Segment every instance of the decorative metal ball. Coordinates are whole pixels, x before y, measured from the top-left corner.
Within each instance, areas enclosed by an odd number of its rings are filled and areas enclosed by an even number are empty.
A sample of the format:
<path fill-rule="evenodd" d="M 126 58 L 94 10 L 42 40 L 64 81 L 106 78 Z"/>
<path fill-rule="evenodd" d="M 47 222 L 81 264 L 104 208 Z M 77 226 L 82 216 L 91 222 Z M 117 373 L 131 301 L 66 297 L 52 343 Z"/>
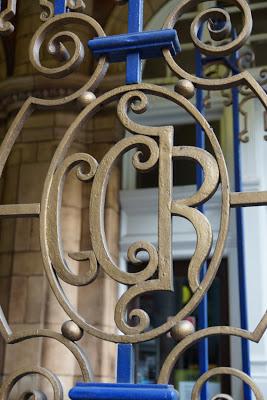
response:
<path fill-rule="evenodd" d="M 172 337 L 175 341 L 179 341 L 183 339 L 187 336 L 195 332 L 195 328 L 193 324 L 189 321 L 187 320 L 182 320 L 172 328 L 170 332 Z"/>
<path fill-rule="evenodd" d="M 96 96 L 91 92 L 87 91 L 85 92 L 78 98 L 78 102 L 83 106 L 86 106 L 93 102 L 96 98 Z"/>
<path fill-rule="evenodd" d="M 83 331 L 76 323 L 71 320 L 69 320 L 64 322 L 61 328 L 61 331 L 64 337 L 72 341 L 79 341 L 83 336 Z"/>
<path fill-rule="evenodd" d="M 188 80 L 184 79 L 182 79 L 178 81 L 179 82 L 175 85 L 174 89 L 177 93 L 183 96 L 188 99 L 190 99 L 194 96 L 195 92 L 195 88 L 193 84 L 193 83 Z"/>

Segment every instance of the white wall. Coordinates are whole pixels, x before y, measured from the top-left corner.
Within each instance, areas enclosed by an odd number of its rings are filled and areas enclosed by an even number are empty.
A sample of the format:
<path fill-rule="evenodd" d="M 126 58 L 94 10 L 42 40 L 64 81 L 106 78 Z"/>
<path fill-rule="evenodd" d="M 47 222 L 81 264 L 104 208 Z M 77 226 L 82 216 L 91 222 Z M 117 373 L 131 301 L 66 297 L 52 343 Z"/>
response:
<path fill-rule="evenodd" d="M 267 292 L 265 288 L 265 282 L 267 282 L 266 242 L 267 232 L 267 215 L 266 207 L 254 207 L 244 211 L 245 248 L 248 301 L 249 329 L 254 330 L 266 309 L 267 301 Z M 122 223 L 121 236 L 121 265 L 125 267 L 126 255 L 129 245 L 136 241 L 143 239 L 157 245 L 157 189 L 134 189 L 134 181 L 133 170 L 127 170 L 126 165 L 131 161 L 126 157 L 124 163 L 124 170 L 126 174 L 124 181 L 124 189 L 121 193 Z M 267 190 L 267 180 L 264 168 L 267 151 L 267 143 L 263 139 L 264 132 L 263 125 L 262 107 L 256 99 L 248 102 L 250 139 L 248 143 L 241 145 L 244 191 Z M 225 248 L 224 256 L 228 258 L 229 272 L 229 288 L 230 324 L 234 326 L 240 326 L 239 311 L 238 280 L 235 223 L 234 209 L 232 210 L 229 235 Z M 173 229 L 173 258 L 177 259 L 190 258 L 195 250 L 196 237 L 193 227 L 187 222 L 179 218 L 174 218 Z M 173 124 L 190 122 L 184 111 L 171 107 L 155 101 L 150 112 L 141 118 L 142 123 L 154 125 Z M 253 377 L 267 398 L 267 334 L 259 344 L 251 344 L 251 364 Z M 232 181 L 232 153 L 231 110 L 224 110 L 221 101 L 215 96 L 212 103 L 213 107 L 208 119 L 217 119 L 221 118 L 224 138 L 223 143 L 226 160 L 229 164 L 230 174 Z M 218 233 L 220 209 L 220 196 L 219 191 L 208 203 L 206 207 L 206 214 L 212 225 L 215 239 Z M 234 367 L 241 369 L 241 353 L 240 340 L 232 338 L 231 343 L 231 362 Z M 185 197 L 195 189 L 193 187 L 174 188 L 174 198 Z M 233 394 L 234 398 L 242 399 L 241 386 L 233 380 Z"/>

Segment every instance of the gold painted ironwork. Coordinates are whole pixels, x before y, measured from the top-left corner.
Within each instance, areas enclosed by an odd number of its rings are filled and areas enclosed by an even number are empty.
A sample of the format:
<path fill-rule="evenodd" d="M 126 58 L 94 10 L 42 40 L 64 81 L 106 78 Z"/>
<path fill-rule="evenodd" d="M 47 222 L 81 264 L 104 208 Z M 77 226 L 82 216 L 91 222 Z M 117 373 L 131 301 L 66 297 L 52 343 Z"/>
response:
<path fill-rule="evenodd" d="M 0 173 L 2 173 L 13 146 L 27 120 L 35 110 L 52 109 L 78 101 L 84 108 L 70 126 L 58 146 L 49 167 L 45 180 L 40 204 L 0 205 L 0 217 L 35 217 L 40 219 L 41 249 L 44 267 L 50 285 L 59 303 L 71 319 L 62 328 L 62 334 L 46 329 L 30 329 L 16 334 L 12 331 L 0 307 L 0 333 L 8 345 L 39 337 L 50 338 L 63 344 L 75 357 L 80 367 L 84 381 L 89 381 L 93 379 L 89 363 L 82 350 L 77 343 L 84 333 L 109 341 L 120 343 L 139 343 L 162 335 L 178 326 L 180 341 L 171 352 L 162 366 L 158 383 L 168 383 L 173 366 L 185 350 L 202 339 L 215 335 L 237 336 L 255 342 L 259 342 L 267 328 L 267 313 L 253 332 L 226 326 L 218 326 L 195 332 L 180 324 L 201 302 L 215 278 L 222 258 L 229 225 L 230 207 L 267 205 L 267 192 L 237 193 L 230 191 L 228 173 L 222 150 L 214 132 L 207 121 L 190 101 L 193 87 L 210 90 L 221 90 L 242 85 L 249 88 L 267 110 L 267 97 L 261 85 L 245 69 L 236 75 L 226 75 L 220 78 L 196 77 L 181 67 L 168 50 L 162 50 L 165 61 L 179 79 L 185 80 L 173 90 L 150 84 L 142 84 L 123 86 L 96 97 L 93 93 L 107 72 L 108 64 L 104 57 L 99 59 L 95 70 L 84 86 L 70 95 L 55 99 L 46 99 L 30 97 L 25 101 L 6 134 L 0 149 Z M 147 264 L 141 271 L 133 273 L 122 271 L 112 258 L 107 245 L 104 223 L 104 206 L 110 172 L 117 159 L 131 149 L 136 149 L 132 162 L 136 170 L 147 171 L 159 164 L 159 197 L 158 248 L 145 241 L 133 242 L 128 251 L 128 260 L 134 264 L 139 263 L 138 254 L 143 250 L 147 255 Z M 61 30 L 69 23 L 93 28 L 98 36 L 105 36 L 104 31 L 94 19 L 86 15 L 72 12 L 53 17 L 53 6 L 51 1 L 40 0 L 40 4 L 45 12 L 41 17 L 45 21 L 32 38 L 30 49 L 30 59 L 33 66 L 40 74 L 57 79 L 67 76 L 80 66 L 84 58 L 84 49 L 79 37 L 73 32 Z M 159 327 L 149 330 L 149 316 L 143 309 L 134 309 L 127 315 L 127 309 L 131 300 L 147 292 L 156 291 L 173 291 L 172 250 L 172 219 L 175 215 L 187 220 L 194 226 L 197 236 L 197 244 L 188 269 L 188 277 L 192 296 L 186 305 Z M 78 180 L 92 183 L 89 208 L 90 230 L 92 249 L 70 255 L 73 259 L 88 261 L 87 273 L 74 275 L 63 255 L 60 218 L 61 200 L 65 177 L 74 168 Z M 110 334 L 90 324 L 72 306 L 58 278 L 73 286 L 87 286 L 96 278 L 100 267 L 112 280 L 129 286 L 118 300 L 114 312 L 114 321 L 121 334 Z M 237 39 L 220 42 L 230 37 L 231 21 L 228 12 L 219 8 L 208 9 L 199 13 L 192 23 L 191 36 L 194 45 L 204 54 L 215 56 L 227 56 L 241 47 L 249 37 L 252 27 L 252 18 L 247 0 L 227 0 L 228 4 L 237 6 L 243 16 L 243 25 Z M 150 95 L 163 98 L 182 108 L 201 126 L 213 149 L 213 155 L 196 147 L 174 145 L 174 130 L 172 126 L 155 127 L 142 125 L 132 120 L 132 115 L 146 112 Z M 132 136 L 122 139 L 109 150 L 100 163 L 87 153 L 67 154 L 81 126 L 92 118 L 106 105 L 116 103 L 117 117 L 123 126 Z M 189 198 L 175 200 L 173 193 L 172 164 L 174 159 L 191 159 L 202 167 L 205 177 L 201 188 Z M 55 400 L 63 399 L 61 384 L 55 374 L 41 367 L 17 370 L 0 387 L 0 399 L 7 400 L 14 384 L 27 374 L 38 374 L 47 378 L 53 387 Z M 214 251 L 211 255 L 212 231 L 209 220 L 195 207 L 208 201 L 218 189 L 221 193 L 221 203 L 220 228 Z M 238 377 L 250 386 L 257 400 L 262 400 L 263 396 L 250 378 L 242 372 L 231 368 L 216 368 L 206 373 L 196 382 L 191 399 L 197 400 L 202 386 L 207 380 L 216 375 L 227 374 Z M 181 0 L 165 22 L 163 28 L 173 28 L 181 16 L 203 2 L 198 0 Z M 52 35 L 47 44 L 48 52 L 65 63 L 59 67 L 48 68 L 42 65 L 40 58 L 41 45 Z M 197 34 L 199 27 L 206 22 L 212 42 L 206 43 L 199 40 Z M 15 2 L 10 1 L 7 13 L 2 12 L 0 16 L 2 22 L 6 23 L 14 13 Z M 225 22 L 224 27 L 218 32 L 210 21 L 216 17 Z M 201 264 L 211 257 L 205 277 L 200 278 Z M 71 55 L 63 43 L 71 40 L 74 49 Z M 233 399 L 229 395 L 219 394 L 212 399 Z M 12 28 L 2 24 L 4 33 L 11 32 Z M 134 318 L 137 323 L 130 325 L 128 321 Z M 43 395 L 39 392 L 31 392 L 38 397 Z M 83 1 L 76 3 L 83 8 Z M 88 167 L 84 173 L 84 163 Z M 69 7 L 74 7 L 71 1 Z"/>
<path fill-rule="evenodd" d="M 11 21 L 14 16 L 16 12 L 16 6 L 17 0 L 8 0 L 6 8 L 0 12 L 0 34 L 3 35 L 7 35 L 13 32 L 14 30 L 14 26 Z"/>
<path fill-rule="evenodd" d="M 54 6 L 53 1 L 47 0 L 40 0 L 40 4 L 42 11 L 40 17 L 41 20 L 45 22 L 47 20 L 53 17 L 54 15 Z M 80 12 L 84 11 L 85 7 L 85 4 L 83 0 L 67 0 L 66 7 L 67 5 L 68 10 L 75 12 Z"/>
<path fill-rule="evenodd" d="M 244 122 L 244 127 L 242 130 L 239 134 L 240 141 L 244 142 L 245 143 L 249 141 L 248 118 L 248 113 L 244 108 L 245 105 L 251 100 L 257 98 L 257 97 L 254 92 L 252 92 L 250 88 L 246 86 L 242 86 L 240 90 L 240 94 L 242 95 L 242 98 L 239 104 L 239 111 L 240 115 L 242 115 Z M 261 87 L 266 87 L 267 83 L 267 70 L 266 68 L 262 68 L 259 72 L 259 76 L 258 81 Z M 266 127 L 266 111 L 264 110 L 263 114 L 264 126 L 265 130 L 267 130 Z M 253 57 L 250 52 L 247 55 L 249 58 Z M 267 136 L 265 134 L 264 136 L 264 140 L 267 140 Z M 246 57 L 246 56 L 246 52 L 244 56 Z"/>
<path fill-rule="evenodd" d="M 46 21 L 48 19 L 53 16 L 54 12 L 54 6 L 52 1 L 46 0 L 40 0 L 40 4 L 42 11 L 40 17 L 40 18 L 42 21 Z"/>

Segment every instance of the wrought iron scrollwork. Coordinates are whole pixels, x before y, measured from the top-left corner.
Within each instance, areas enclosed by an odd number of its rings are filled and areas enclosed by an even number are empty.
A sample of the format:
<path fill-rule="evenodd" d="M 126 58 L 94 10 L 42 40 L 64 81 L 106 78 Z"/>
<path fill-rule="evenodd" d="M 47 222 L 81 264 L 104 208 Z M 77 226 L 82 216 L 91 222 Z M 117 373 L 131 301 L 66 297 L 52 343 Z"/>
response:
<path fill-rule="evenodd" d="M 14 16 L 15 16 L 16 12 L 16 8 L 17 0 L 7 0 L 7 5 L 5 9 L 1 9 L 1 4 L 0 7 L 0 35 L 7 35 L 11 34 L 14 30 L 14 26 L 11 21 Z"/>
<path fill-rule="evenodd" d="M 73 355 L 77 361 L 84 381 L 91 381 L 93 378 L 90 365 L 81 348 L 72 340 L 68 338 L 68 331 L 65 335 L 46 329 L 30 329 L 25 331 L 14 333 L 10 328 L 3 313 L 1 306 L 0 309 L 0 332 L 2 336 L 7 344 L 13 344 L 29 340 L 35 338 L 48 338 L 63 344 Z M 4 400 L 8 400 L 10 392 L 15 384 L 26 375 L 36 374 L 44 377 L 49 381 L 53 389 L 55 400 L 59 400 L 63 399 L 63 389 L 60 381 L 55 374 L 45 368 L 32 366 L 27 367 L 27 366 L 16 371 L 7 378 L 0 388 L 0 397 Z M 46 399 L 45 395 L 41 392 L 37 391 L 34 395 L 40 400 Z M 26 393 L 22 395 L 22 400 L 29 398 L 30 393 Z"/>
<path fill-rule="evenodd" d="M 231 21 L 228 13 L 220 8 L 214 8 L 205 10 L 197 15 L 192 23 L 190 32 L 193 43 L 203 54 L 215 56 L 229 56 L 235 51 L 241 48 L 250 35 L 252 28 L 252 18 L 250 9 L 248 3 L 242 0 L 234 0 L 229 3 L 238 7 L 243 17 L 243 24 L 242 29 L 237 37 L 229 42 L 221 44 L 220 41 L 223 39 L 228 38 L 231 28 Z M 242 73 L 222 79 L 206 79 L 201 77 L 197 77 L 187 72 L 179 66 L 173 58 L 168 50 L 163 50 L 163 54 L 168 65 L 176 75 L 182 78 L 187 79 L 192 82 L 198 87 L 206 89 L 224 89 L 242 83 L 250 74 Z M 190 0 L 182 0 L 178 5 L 174 11 L 169 16 L 164 24 L 164 29 L 173 28 L 181 16 L 187 12 L 191 11 L 197 4 L 205 1 L 198 2 Z M 198 31 L 201 25 L 218 17 L 223 22 L 223 26 L 217 29 L 210 23 L 208 23 L 208 28 L 211 38 L 216 42 L 220 42 L 217 46 L 214 44 L 207 44 L 198 38 Z"/>
<path fill-rule="evenodd" d="M 50 166 L 44 187 L 40 218 L 41 226 L 41 239 L 45 268 L 51 285 L 59 301 L 71 319 L 87 332 L 103 339 L 118 342 L 138 342 L 153 338 L 169 330 L 178 322 L 190 314 L 200 301 L 213 280 L 222 256 L 224 242 L 226 238 L 229 220 L 230 193 L 227 172 L 221 149 L 214 133 L 203 117 L 190 102 L 180 95 L 163 88 L 159 91 L 157 86 L 141 84 L 118 88 L 99 97 L 84 109 L 68 130 L 63 140 L 58 147 Z M 89 213 L 92 248 L 90 263 L 92 273 L 88 278 L 71 276 L 60 254 L 59 231 L 51 222 L 57 220 L 55 213 L 60 195 L 60 180 L 67 167 L 82 160 L 85 161 L 86 156 L 77 154 L 70 159 L 66 158 L 67 152 L 81 125 L 94 115 L 102 105 L 118 99 L 118 116 L 124 127 L 135 135 L 121 140 L 104 156 L 98 167 L 95 160 L 90 158 L 92 185 Z M 162 217 L 159 221 L 159 247 L 157 251 L 152 244 L 143 242 L 133 243 L 128 252 L 129 260 L 134 263 L 138 262 L 137 253 L 144 250 L 148 255 L 148 262 L 145 268 L 139 272 L 133 273 L 121 271 L 110 256 L 105 238 L 104 223 L 104 206 L 109 174 L 115 161 L 120 156 L 132 148 L 139 149 L 133 158 L 133 166 L 144 171 L 150 169 L 159 161 L 160 175 L 159 180 L 165 183 L 160 188 L 160 213 Z M 142 310 L 133 310 L 130 316 L 138 316 L 140 320 L 138 326 L 130 327 L 124 321 L 127 306 L 132 299 L 148 291 L 172 290 L 171 221 L 171 215 L 178 215 L 189 220 L 196 229 L 198 240 L 196 250 L 189 267 L 190 286 L 193 292 L 193 297 L 184 309 L 180 310 L 176 317 L 172 318 L 162 326 L 148 332 L 149 319 Z M 118 301 L 115 312 L 115 322 L 124 335 L 109 335 L 100 331 L 84 321 L 71 307 L 57 278 L 57 274 L 68 283 L 79 285 L 88 283 L 96 271 L 96 261 L 106 273 L 117 282 L 131 286 Z M 172 127 L 150 127 L 140 125 L 130 120 L 127 111 L 130 104 L 133 112 L 145 112 L 147 100 L 146 94 L 161 96 L 173 102 L 190 113 L 203 128 L 214 149 L 215 158 L 205 151 L 187 147 L 173 147 L 173 131 Z M 172 183 L 169 172 L 171 167 L 172 158 L 191 158 L 202 166 L 205 176 L 203 184 L 199 191 L 187 199 L 176 200 L 172 198 Z M 199 271 L 201 263 L 208 257 L 212 239 L 211 228 L 207 219 L 194 207 L 208 200 L 217 189 L 220 180 L 222 190 L 222 208 L 221 227 L 216 247 L 207 274 L 202 282 L 199 282 Z M 140 159 L 140 152 L 144 147 L 149 150 L 149 157 L 144 161 Z M 158 274 L 158 279 L 150 279 L 156 270 Z M 152 139 L 159 136 L 159 145 Z M 131 103 L 138 99 L 139 103 Z"/>
<path fill-rule="evenodd" d="M 67 31 L 61 31 L 62 27 L 69 24 L 78 24 L 94 30 L 98 36 L 106 36 L 100 25 L 92 18 L 86 15 L 78 13 L 69 13 L 65 15 L 58 15 L 47 21 L 38 29 L 32 39 L 29 52 L 30 61 L 35 69 L 43 75 L 47 77 L 56 79 L 65 77 L 77 69 L 84 59 L 84 47 L 80 39 L 74 32 Z M 58 105 L 68 103 L 82 95 L 84 92 L 95 89 L 103 78 L 106 72 L 108 66 L 104 57 L 99 59 L 95 70 L 88 82 L 79 90 L 73 94 L 58 101 Z M 49 41 L 47 47 L 48 53 L 54 56 L 60 61 L 65 61 L 64 65 L 53 68 L 49 68 L 42 65 L 40 59 L 40 50 L 44 41 L 51 33 L 53 36 Z M 73 54 L 71 56 L 62 41 L 70 41 L 74 46 Z M 52 102 L 34 99 L 33 101 L 41 105 L 55 105 L 54 100 Z"/>
<path fill-rule="evenodd" d="M 234 328 L 226 326 L 213 327 L 193 333 L 182 340 L 170 353 L 164 363 L 159 376 L 158 383 L 165 383 L 169 381 L 172 370 L 176 362 L 183 353 L 192 345 L 202 339 L 215 335 L 223 335 L 240 337 L 255 342 L 259 342 L 266 331 L 267 325 L 267 313 L 266 313 L 253 333 L 238 328 Z M 239 378 L 250 386 L 257 400 L 262 400 L 263 396 L 252 379 L 243 372 L 232 368 L 215 368 L 210 370 L 199 378 L 194 387 L 192 394 L 192 400 L 196 400 L 199 399 L 199 394 L 204 383 L 213 376 L 223 374 L 231 375 Z M 219 394 L 215 399 L 219 398 L 232 399 L 229 396 Z"/>
<path fill-rule="evenodd" d="M 40 6 L 42 10 L 41 13 L 40 17 L 41 21 L 45 21 L 52 17 L 54 12 L 54 6 L 52 1 L 46 0 L 40 0 Z"/>
<path fill-rule="evenodd" d="M 22 205 L 12 206 L 12 216 L 31 215 L 39 216 L 42 259 L 47 278 L 57 300 L 70 318 L 71 327 L 65 325 L 61 334 L 46 329 L 30 330 L 13 334 L 0 307 L 0 331 L 7 344 L 11 344 L 39 337 L 46 337 L 62 343 L 76 358 L 85 381 L 93 380 L 90 366 L 78 344 L 83 332 L 101 339 L 117 343 L 138 343 L 152 339 L 168 332 L 187 317 L 199 305 L 215 278 L 222 258 L 228 231 L 230 207 L 267 204 L 267 192 L 251 193 L 234 193 L 230 191 L 228 173 L 222 150 L 213 130 L 205 118 L 189 100 L 187 94 L 150 84 L 127 85 L 109 91 L 96 98 L 93 92 L 104 77 L 108 67 L 104 56 L 98 60 L 95 70 L 84 86 L 68 96 L 56 99 L 27 98 L 7 132 L 0 149 L 0 170 L 1 174 L 14 144 L 28 118 L 35 110 L 52 109 L 79 101 L 82 106 L 82 110 L 66 132 L 55 152 L 45 179 L 41 203 L 29 209 Z M 159 165 L 159 195 L 158 248 L 149 242 L 139 241 L 132 243 L 128 250 L 128 259 L 133 264 L 139 264 L 139 252 L 145 252 L 147 261 L 142 269 L 132 273 L 121 270 L 110 254 L 106 238 L 104 219 L 104 209 L 107 187 L 112 168 L 118 159 L 131 149 L 135 149 L 132 161 L 134 169 L 145 172 Z M 105 36 L 103 29 L 94 19 L 84 14 L 71 12 L 53 17 L 53 4 L 49 1 L 39 1 L 44 11 L 40 19 L 45 21 L 32 38 L 29 55 L 33 67 L 43 76 L 59 79 L 73 73 L 84 60 L 84 48 L 77 34 L 64 29 L 67 24 L 80 24 L 94 29 L 97 36 Z M 133 309 L 127 316 L 128 306 L 133 299 L 148 292 L 159 291 L 173 291 L 172 260 L 172 220 L 174 216 L 186 219 L 195 228 L 197 239 L 196 247 L 188 268 L 188 278 L 192 296 L 186 305 L 159 327 L 151 328 L 149 315 L 140 308 Z M 62 193 L 66 176 L 72 169 L 76 169 L 76 178 L 83 182 L 91 182 L 92 187 L 88 206 L 92 249 L 70 255 L 73 259 L 86 262 L 89 266 L 85 274 L 75 275 L 66 261 L 62 242 L 60 213 Z M 204 54 L 211 56 L 228 56 L 243 46 L 250 35 L 253 21 L 247 0 L 228 0 L 229 4 L 235 5 L 241 11 L 243 23 L 241 30 L 235 39 L 230 40 L 231 20 L 228 12 L 220 8 L 207 9 L 197 14 L 191 25 L 191 39 L 197 49 Z M 100 269 L 114 281 L 129 286 L 118 300 L 114 312 L 114 321 L 120 333 L 107 333 L 84 319 L 71 304 L 60 280 L 74 286 L 88 286 L 97 278 Z M 146 113 L 150 95 L 168 100 L 188 113 L 203 130 L 213 149 L 213 154 L 195 147 L 174 145 L 174 130 L 172 126 L 146 126 L 136 122 L 132 115 Z M 111 103 L 115 103 L 118 120 L 131 136 L 120 140 L 108 151 L 99 163 L 88 153 L 67 154 L 82 125 Z M 223 90 L 240 85 L 248 88 L 251 93 L 259 99 L 267 112 L 267 96 L 260 83 L 255 80 L 248 71 L 242 70 L 236 74 L 228 74 L 216 79 L 209 76 L 197 77 L 180 67 L 169 50 L 162 50 L 165 61 L 179 79 L 185 79 L 191 88 L 204 88 L 208 90 Z M 189 334 L 181 340 L 168 356 L 160 372 L 159 383 L 167 383 L 174 365 L 185 350 L 201 339 L 214 335 L 236 336 L 256 342 L 260 340 L 267 328 L 267 313 L 253 333 L 230 327 L 215 327 Z M 172 165 L 174 159 L 188 159 L 200 165 L 204 175 L 203 184 L 191 197 L 177 200 L 173 195 Z M 62 399 L 62 387 L 56 376 L 52 372 L 40 367 L 31 367 L 15 372 L 5 381 L 0 390 L 1 399 L 7 400 L 10 392 L 15 383 L 27 374 L 38 374 L 47 378 L 53 387 L 55 400 Z M 218 189 L 221 194 L 219 234 L 212 255 L 211 248 L 213 240 L 211 223 L 196 207 L 208 201 Z M 240 371 L 230 368 L 215 368 L 199 378 L 193 390 L 191 400 L 198 400 L 202 385 L 214 375 L 227 374 L 238 377 L 249 385 L 258 400 L 263 400 L 263 395 L 249 377 Z M 181 0 L 164 24 L 164 29 L 173 28 L 181 16 L 203 1 Z M 49 68 L 43 65 L 40 59 L 40 49 L 46 41 L 48 53 L 61 62 L 58 67 Z M 9 2 L 9 13 L 1 12 L 0 18 L 5 31 L 11 31 L 12 27 L 8 23 L 16 2 Z M 198 39 L 198 30 L 206 22 L 212 42 L 208 44 Z M 69 8 L 79 10 L 84 7 L 84 3 L 68 1 Z M 209 265 L 205 276 L 201 277 L 201 265 L 210 257 Z M 32 394 L 41 399 L 44 394 L 38 392 L 22 394 L 24 400 Z M 67 40 L 73 44 L 73 50 L 71 55 L 64 44 Z M 10 207 L 0 208 L 2 216 L 10 215 Z M 229 395 L 221 394 L 212 399 L 232 399 Z M 219 19 L 222 23 L 219 28 L 214 21 Z M 130 325 L 129 320 L 136 321 Z"/>
<path fill-rule="evenodd" d="M 40 6 L 42 10 L 40 17 L 41 21 L 45 22 L 46 21 L 54 16 L 54 5 L 52 1 L 48 0 L 40 0 Z M 85 2 L 82 0 L 67 0 L 67 7 L 69 11 L 82 12 L 85 10 Z"/>

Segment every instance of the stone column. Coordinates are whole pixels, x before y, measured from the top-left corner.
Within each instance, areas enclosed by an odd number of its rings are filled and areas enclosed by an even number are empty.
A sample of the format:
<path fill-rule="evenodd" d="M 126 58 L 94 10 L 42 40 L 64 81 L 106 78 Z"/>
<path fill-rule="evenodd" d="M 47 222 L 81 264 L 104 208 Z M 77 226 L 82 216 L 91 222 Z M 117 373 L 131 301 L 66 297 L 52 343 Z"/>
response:
<path fill-rule="evenodd" d="M 60 332 L 61 324 L 69 318 L 57 303 L 44 275 L 39 239 L 39 218 L 11 219 L 1 219 L 0 236 L 0 301 L 12 329 L 17 330 L 32 328 L 48 328 Z M 59 142 L 80 110 L 74 107 L 51 111 L 35 112 L 26 123 L 12 151 L 5 169 L 0 193 L 2 204 L 31 203 L 40 202 L 44 180 L 50 161 Z M 16 46 L 13 76 L 3 82 L 0 93 L 1 111 L 0 131 L 4 134 L 25 99 L 30 95 L 42 97 L 64 96 L 80 87 L 88 77 L 87 73 L 92 62 L 87 58 L 79 73 L 66 79 L 52 81 L 38 76 L 29 62 L 28 49 L 31 37 L 41 23 L 39 19 L 40 10 L 37 3 L 26 0 L 19 5 L 16 30 Z M 80 374 L 73 357 L 62 345 L 51 339 L 32 339 L 19 344 L 4 346 L 0 343 L 0 369 L 4 377 L 22 366 L 33 365 L 45 366 L 58 375 L 67 390 L 71 388 Z M 88 184 L 81 184 L 71 172 L 65 184 L 62 208 L 62 228 L 65 253 L 88 249 L 90 242 L 87 219 L 90 190 Z M 66 291 L 72 304 L 92 323 L 104 329 L 114 330 L 112 319 L 117 292 L 117 285 L 109 279 L 101 275 L 91 287 L 77 288 L 66 284 Z M 88 152 L 100 161 L 105 152 L 118 140 L 117 129 L 114 119 L 110 115 L 100 116 L 83 129 L 72 147 L 71 151 Z M 114 260 L 118 254 L 119 219 L 118 194 L 120 183 L 120 168 L 116 167 L 112 175 L 107 196 L 105 213 L 106 221 L 106 234 Z M 115 345 L 104 343 L 86 335 L 83 340 L 88 347 L 88 354 L 91 359 L 97 380 L 110 381 L 114 376 L 114 367 Z M 14 398 L 26 390 L 39 385 L 37 377 L 27 377 L 17 384 L 13 394 Z M 77 272 L 85 267 L 74 263 L 72 271 Z M 87 34 L 79 28 L 79 32 L 85 39 Z M 46 393 L 50 394 L 50 388 L 46 385 Z"/>

